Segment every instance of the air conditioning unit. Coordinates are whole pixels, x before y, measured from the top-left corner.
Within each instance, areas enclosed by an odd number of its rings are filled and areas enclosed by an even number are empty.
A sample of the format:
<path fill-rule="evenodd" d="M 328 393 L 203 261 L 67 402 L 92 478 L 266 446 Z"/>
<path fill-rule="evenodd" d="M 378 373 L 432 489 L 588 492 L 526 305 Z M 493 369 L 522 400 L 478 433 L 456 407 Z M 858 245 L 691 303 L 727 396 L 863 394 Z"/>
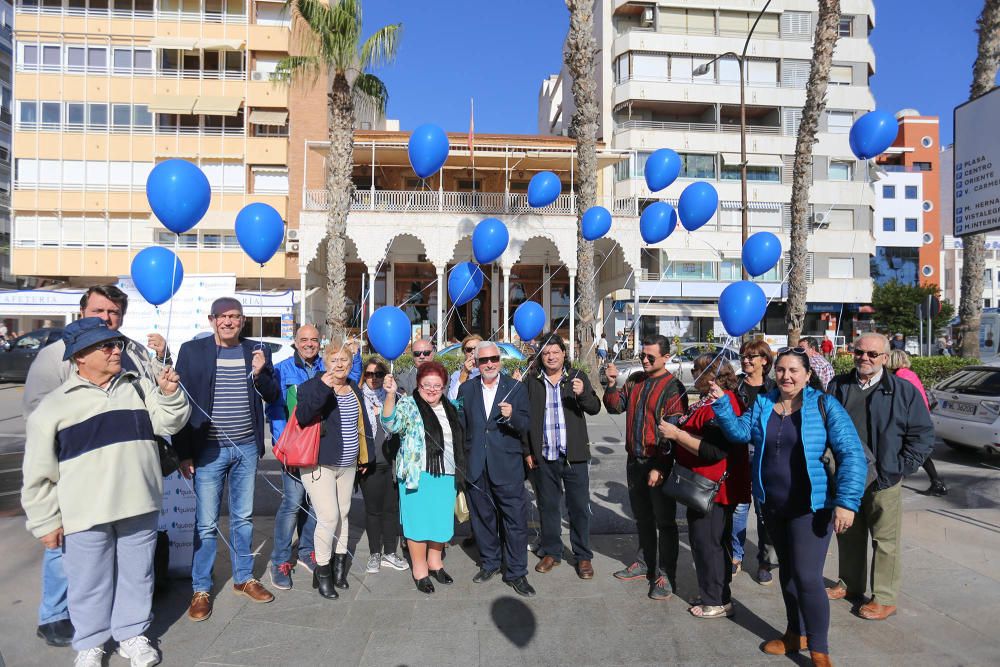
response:
<path fill-rule="evenodd" d="M 828 226 L 829 222 L 829 212 L 818 212 L 814 214 L 814 227 L 824 227 Z"/>
<path fill-rule="evenodd" d="M 299 240 L 299 230 L 296 228 L 288 228 L 286 232 L 286 239 L 290 242 Z"/>
<path fill-rule="evenodd" d="M 642 26 L 652 26 L 654 22 L 654 9 L 651 7 L 646 7 L 642 12 L 640 22 Z"/>
<path fill-rule="evenodd" d="M 299 253 L 299 242 L 291 242 L 286 244 L 286 253 Z"/>
<path fill-rule="evenodd" d="M 269 81 L 271 77 L 271 72 L 255 71 L 251 71 L 251 81 Z"/>

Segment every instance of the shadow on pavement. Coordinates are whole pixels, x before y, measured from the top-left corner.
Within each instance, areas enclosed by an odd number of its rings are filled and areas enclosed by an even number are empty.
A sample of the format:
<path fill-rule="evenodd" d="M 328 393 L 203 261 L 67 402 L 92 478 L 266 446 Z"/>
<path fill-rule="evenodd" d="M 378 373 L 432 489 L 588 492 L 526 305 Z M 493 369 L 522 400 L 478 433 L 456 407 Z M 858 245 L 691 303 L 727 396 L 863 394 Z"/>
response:
<path fill-rule="evenodd" d="M 537 627 L 537 621 L 534 613 L 529 606 L 520 600 L 509 596 L 504 596 L 492 602 L 490 610 L 492 620 L 494 625 L 505 637 L 519 648 L 523 648 L 529 644 L 536 633 Z"/>

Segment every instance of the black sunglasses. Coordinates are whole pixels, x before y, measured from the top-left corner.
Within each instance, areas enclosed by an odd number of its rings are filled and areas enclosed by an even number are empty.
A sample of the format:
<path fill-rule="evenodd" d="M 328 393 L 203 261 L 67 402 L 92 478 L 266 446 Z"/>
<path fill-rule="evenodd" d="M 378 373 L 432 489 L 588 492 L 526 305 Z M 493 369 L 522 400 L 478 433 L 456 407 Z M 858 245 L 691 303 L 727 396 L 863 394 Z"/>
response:
<path fill-rule="evenodd" d="M 640 361 L 645 360 L 652 364 L 661 357 L 652 354 L 646 353 L 639 353 L 638 357 Z"/>
<path fill-rule="evenodd" d="M 383 371 L 376 371 L 372 372 L 365 372 L 365 378 L 372 378 L 381 379 L 385 377 L 387 373 Z"/>
<path fill-rule="evenodd" d="M 867 350 L 862 350 L 854 349 L 853 353 L 855 357 L 859 357 L 866 356 L 872 360 L 876 359 L 884 353 L 875 351 Z"/>
<path fill-rule="evenodd" d="M 808 352 L 806 348 L 802 347 L 785 347 L 779 349 L 778 354 L 781 355 L 788 353 L 792 353 L 796 354 L 800 356 L 808 357 Z"/>
<path fill-rule="evenodd" d="M 493 356 L 489 356 L 479 357 L 477 361 L 478 364 L 481 365 L 493 363 L 499 363 L 501 358 L 498 354 Z"/>
<path fill-rule="evenodd" d="M 744 354 L 739 356 L 743 360 L 751 360 L 755 358 L 767 358 L 767 356 L 763 354 Z"/>
<path fill-rule="evenodd" d="M 413 356 L 416 357 L 432 356 L 433 354 L 433 350 L 427 350 L 425 351 L 413 351 Z"/>
<path fill-rule="evenodd" d="M 463 349 L 466 354 L 471 354 L 475 352 L 476 347 L 467 347 Z"/>

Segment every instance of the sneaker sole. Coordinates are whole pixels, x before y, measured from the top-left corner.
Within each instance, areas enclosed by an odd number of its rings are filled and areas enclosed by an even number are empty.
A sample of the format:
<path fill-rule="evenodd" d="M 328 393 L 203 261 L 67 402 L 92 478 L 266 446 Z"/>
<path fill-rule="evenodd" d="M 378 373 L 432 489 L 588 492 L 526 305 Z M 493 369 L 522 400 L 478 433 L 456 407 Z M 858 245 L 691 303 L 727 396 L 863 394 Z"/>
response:
<path fill-rule="evenodd" d="M 367 568 L 366 570 L 366 574 L 375 574 L 379 572 L 381 568 L 377 567 L 375 568 Z"/>
<path fill-rule="evenodd" d="M 269 579 L 273 587 L 279 590 L 291 590 L 292 586 L 291 579 L 288 586 L 282 585 L 275 581 L 273 574 L 269 572 Z"/>
<path fill-rule="evenodd" d="M 132 658 L 126 654 L 122 652 L 119 648 L 116 652 L 120 657 L 131 662 L 132 667 L 154 667 L 162 662 L 162 656 L 154 659 L 150 661 L 139 663 L 132 662 Z"/>
<path fill-rule="evenodd" d="M 653 600 L 656 601 L 663 601 L 668 600 L 673 597 L 673 594 L 669 594 L 666 596 L 653 596 L 651 593 L 648 597 Z"/>
<path fill-rule="evenodd" d="M 311 574 L 313 571 L 313 566 L 301 560 L 298 560 L 296 566 L 296 567 L 300 567 L 307 571 Z"/>
<path fill-rule="evenodd" d="M 612 575 L 617 579 L 623 581 L 627 581 L 646 580 L 648 575 L 643 574 L 632 576 L 621 576 L 617 573 Z"/>
<path fill-rule="evenodd" d="M 762 581 L 758 579 L 757 582 L 760 586 L 769 586 L 773 585 L 774 581 L 772 578 L 770 581 Z"/>
<path fill-rule="evenodd" d="M 390 562 L 383 560 L 381 564 L 392 569 L 399 571 L 405 571 L 409 569 L 409 565 L 404 563 L 403 565 L 396 565 Z"/>

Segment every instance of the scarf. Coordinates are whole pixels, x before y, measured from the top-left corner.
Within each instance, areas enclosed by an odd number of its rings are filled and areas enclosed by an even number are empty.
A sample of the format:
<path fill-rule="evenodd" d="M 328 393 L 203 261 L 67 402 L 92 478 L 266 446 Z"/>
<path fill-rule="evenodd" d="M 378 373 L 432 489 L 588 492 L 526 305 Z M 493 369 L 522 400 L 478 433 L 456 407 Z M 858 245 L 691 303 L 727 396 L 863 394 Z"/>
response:
<path fill-rule="evenodd" d="M 420 395 L 417 391 L 412 396 L 424 425 L 424 437 L 426 453 L 426 471 L 433 475 L 441 475 L 445 473 L 444 458 L 444 445 L 443 432 L 434 409 Z M 456 478 L 464 476 L 465 463 L 464 446 L 464 431 L 456 408 L 446 399 L 442 399 L 442 404 L 452 432 L 453 452 L 456 470 Z"/>
<path fill-rule="evenodd" d="M 374 425 L 380 422 L 379 418 L 386 396 L 386 391 L 382 389 L 375 390 L 370 388 L 366 382 L 361 385 L 366 409 L 368 413 L 370 422 Z"/>

